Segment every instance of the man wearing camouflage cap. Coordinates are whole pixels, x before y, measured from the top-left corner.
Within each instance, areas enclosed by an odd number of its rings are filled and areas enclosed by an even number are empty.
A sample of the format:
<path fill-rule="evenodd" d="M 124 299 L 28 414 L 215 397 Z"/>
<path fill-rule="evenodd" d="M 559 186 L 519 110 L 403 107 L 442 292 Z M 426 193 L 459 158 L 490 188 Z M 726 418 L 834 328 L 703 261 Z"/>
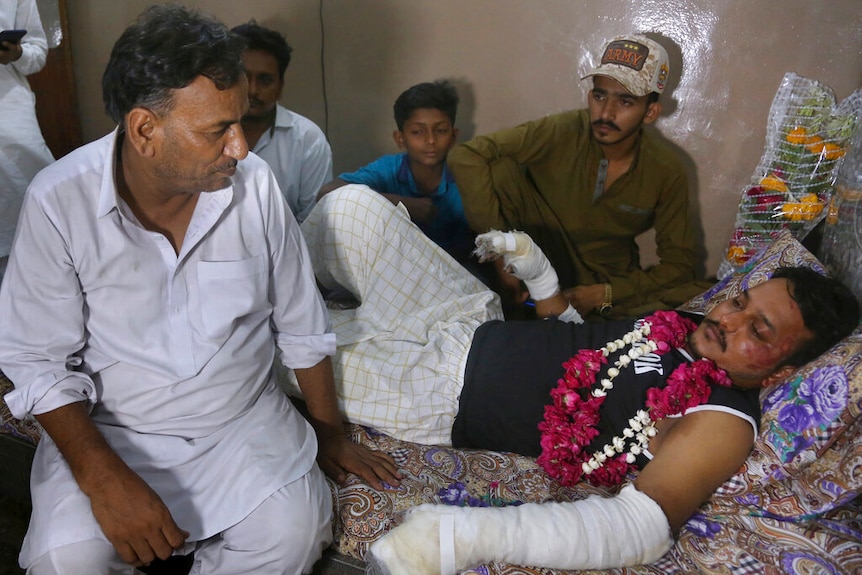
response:
<path fill-rule="evenodd" d="M 588 108 L 560 113 L 473 139 L 451 150 L 448 161 L 460 189 L 467 218 L 475 232 L 518 229 L 527 232 L 548 256 L 559 277 L 565 295 L 582 316 L 607 317 L 632 316 L 644 310 L 674 307 L 705 288 L 695 280 L 695 231 L 689 217 L 688 181 L 682 165 L 672 150 L 644 131 L 642 126 L 654 123 L 661 113 L 660 94 L 664 91 L 670 71 L 667 53 L 660 44 L 642 35 L 627 35 L 613 39 L 604 46 L 600 64 L 582 79 L 592 78 Z M 498 290 L 507 304 L 507 314 L 516 317 L 528 295 L 519 282 L 500 267 Z M 654 227 L 659 263 L 646 270 L 641 267 L 635 237 Z"/>

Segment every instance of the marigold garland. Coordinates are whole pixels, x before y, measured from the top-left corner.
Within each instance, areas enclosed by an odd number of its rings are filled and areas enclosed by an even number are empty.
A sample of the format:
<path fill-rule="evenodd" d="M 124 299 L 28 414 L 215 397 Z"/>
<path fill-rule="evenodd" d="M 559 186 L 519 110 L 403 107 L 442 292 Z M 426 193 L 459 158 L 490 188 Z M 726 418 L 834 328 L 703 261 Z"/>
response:
<path fill-rule="evenodd" d="M 609 390 L 613 388 L 613 379 L 633 361 L 648 353 L 660 355 L 684 345 L 688 337 L 698 326 L 692 321 L 672 311 L 658 311 L 642 320 L 634 330 L 596 350 L 582 350 L 563 364 L 565 373 L 551 393 L 552 402 L 545 407 L 544 421 L 539 424 L 542 452 L 537 461 L 550 476 L 570 487 L 582 479 L 596 485 L 613 486 L 622 482 L 633 466 L 637 455 L 643 452 L 656 432 L 655 421 L 681 413 L 708 400 L 712 385 L 730 386 L 731 382 L 725 371 L 717 367 L 711 360 L 703 359 L 679 365 L 668 378 L 665 387 L 648 389 L 646 410 L 639 410 L 629 421 L 629 427 L 601 449 L 591 454 L 585 451 L 598 434 L 599 410 Z M 619 353 L 618 357 L 597 385 L 598 375 L 610 356 Z"/>

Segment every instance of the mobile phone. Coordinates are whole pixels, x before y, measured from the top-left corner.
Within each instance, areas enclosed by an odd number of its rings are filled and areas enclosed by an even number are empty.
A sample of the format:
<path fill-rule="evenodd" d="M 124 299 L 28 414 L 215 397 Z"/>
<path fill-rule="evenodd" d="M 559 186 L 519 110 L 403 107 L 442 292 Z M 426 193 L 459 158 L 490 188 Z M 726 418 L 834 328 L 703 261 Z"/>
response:
<path fill-rule="evenodd" d="M 21 39 L 28 31 L 21 29 L 14 29 L 12 30 L 6 30 L 0 31 L 0 50 L 9 50 L 1 42 L 19 43 Z"/>

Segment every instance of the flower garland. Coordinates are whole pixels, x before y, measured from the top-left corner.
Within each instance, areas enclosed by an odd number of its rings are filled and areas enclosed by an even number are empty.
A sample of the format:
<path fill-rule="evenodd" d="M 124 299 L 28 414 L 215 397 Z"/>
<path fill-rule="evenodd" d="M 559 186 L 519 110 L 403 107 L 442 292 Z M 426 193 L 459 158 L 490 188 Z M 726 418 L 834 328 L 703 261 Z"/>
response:
<path fill-rule="evenodd" d="M 766 146 L 748 185 L 742 191 L 733 232 L 725 255 L 716 275 L 722 279 L 745 269 L 758 252 L 770 246 L 784 229 L 798 239 L 804 239 L 829 212 L 835 197 L 835 184 L 848 152 L 852 149 L 852 136 L 862 122 L 862 90 L 858 90 L 838 103 L 832 89 L 814 80 L 787 72 L 775 93 L 766 123 L 767 135 Z"/>
<path fill-rule="evenodd" d="M 712 384 L 728 386 L 732 383 L 726 372 L 707 359 L 682 364 L 670 375 L 664 388 L 650 388 L 647 393 L 646 410 L 639 410 L 629 421 L 629 427 L 602 448 L 590 454 L 585 450 L 598 434 L 599 410 L 617 375 L 633 361 L 649 353 L 660 355 L 684 345 L 688 337 L 697 327 L 694 322 L 672 311 L 658 311 L 644 319 L 634 330 L 596 350 L 582 350 L 563 364 L 565 373 L 551 393 L 552 403 L 545 407 L 544 421 L 539 424 L 542 452 L 537 461 L 549 475 L 569 487 L 584 478 L 594 485 L 614 486 L 621 483 L 633 466 L 637 456 L 645 450 L 651 437 L 656 434 L 655 421 L 685 412 L 689 408 L 702 404 L 709 398 Z M 621 353 L 596 386 L 598 375 L 610 354 Z"/>

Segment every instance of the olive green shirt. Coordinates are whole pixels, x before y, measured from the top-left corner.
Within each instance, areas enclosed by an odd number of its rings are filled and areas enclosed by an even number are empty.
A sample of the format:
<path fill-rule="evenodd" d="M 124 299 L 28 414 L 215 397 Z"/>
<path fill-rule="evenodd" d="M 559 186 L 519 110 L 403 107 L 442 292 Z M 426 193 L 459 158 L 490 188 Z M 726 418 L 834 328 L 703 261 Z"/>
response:
<path fill-rule="evenodd" d="M 692 286 L 696 262 L 695 235 L 689 212 L 688 185 L 685 170 L 672 151 L 642 131 L 637 144 L 636 155 L 628 171 L 595 198 L 602 150 L 592 136 L 587 109 L 562 113 L 475 138 L 454 148 L 446 159 L 459 187 L 468 222 L 478 234 L 492 229 L 525 231 L 530 234 L 550 259 L 559 276 L 562 290 L 578 285 L 610 283 L 613 289 L 614 315 L 628 315 L 644 309 L 671 308 L 703 290 L 703 283 Z M 641 268 L 636 236 L 654 227 L 659 263 L 646 271 Z"/>

